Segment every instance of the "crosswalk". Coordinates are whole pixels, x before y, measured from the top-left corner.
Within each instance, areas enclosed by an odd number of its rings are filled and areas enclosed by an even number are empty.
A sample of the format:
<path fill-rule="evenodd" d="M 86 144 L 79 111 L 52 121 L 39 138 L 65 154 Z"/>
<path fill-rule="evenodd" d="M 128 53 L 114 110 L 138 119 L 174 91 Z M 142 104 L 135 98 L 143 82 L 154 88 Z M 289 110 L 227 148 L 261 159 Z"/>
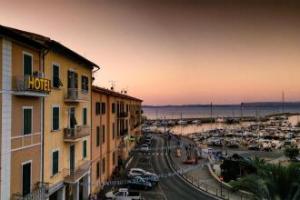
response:
<path fill-rule="evenodd" d="M 140 152 L 139 154 L 147 156 L 165 156 L 168 154 L 165 152 Z"/>

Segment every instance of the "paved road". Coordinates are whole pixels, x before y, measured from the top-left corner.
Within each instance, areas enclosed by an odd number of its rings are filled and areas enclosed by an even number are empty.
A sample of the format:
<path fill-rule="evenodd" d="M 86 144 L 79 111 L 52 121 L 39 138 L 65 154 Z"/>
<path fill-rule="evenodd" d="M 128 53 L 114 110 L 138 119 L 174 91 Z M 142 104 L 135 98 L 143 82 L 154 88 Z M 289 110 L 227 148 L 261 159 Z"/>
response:
<path fill-rule="evenodd" d="M 147 199 L 158 199 L 179 200 L 209 200 L 214 199 L 204 193 L 200 192 L 192 187 L 188 184 L 179 178 L 179 177 L 175 175 L 167 178 L 161 178 L 160 182 L 154 190 L 150 191 L 142 192 L 143 196 Z M 166 154 L 161 149 L 165 147 L 164 140 L 162 137 L 155 135 L 153 141 L 152 147 L 155 151 L 151 155 L 147 156 L 143 154 L 136 154 L 132 163 L 129 167 L 139 167 L 143 168 L 147 170 L 153 171 L 158 174 L 166 174 L 172 172 L 168 165 L 166 158 Z"/>

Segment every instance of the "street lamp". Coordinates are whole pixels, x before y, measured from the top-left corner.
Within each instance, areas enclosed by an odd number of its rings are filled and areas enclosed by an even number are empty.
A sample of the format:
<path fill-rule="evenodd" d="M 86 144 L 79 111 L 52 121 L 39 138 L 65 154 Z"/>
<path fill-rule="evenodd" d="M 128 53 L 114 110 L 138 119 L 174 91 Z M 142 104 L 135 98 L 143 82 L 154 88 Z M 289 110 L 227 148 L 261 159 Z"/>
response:
<path fill-rule="evenodd" d="M 223 196 L 222 193 L 222 186 L 223 176 L 220 176 L 220 184 L 221 194 L 221 198 Z"/>

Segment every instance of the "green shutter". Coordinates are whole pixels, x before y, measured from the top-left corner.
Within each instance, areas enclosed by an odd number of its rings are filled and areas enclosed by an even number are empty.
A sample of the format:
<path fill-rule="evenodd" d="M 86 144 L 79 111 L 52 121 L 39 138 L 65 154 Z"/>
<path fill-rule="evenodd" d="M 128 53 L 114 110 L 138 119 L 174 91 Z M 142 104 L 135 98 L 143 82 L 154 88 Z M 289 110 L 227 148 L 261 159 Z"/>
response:
<path fill-rule="evenodd" d="M 54 87 L 58 88 L 60 84 L 59 81 L 59 67 L 57 65 L 53 65 L 53 87 Z"/>
<path fill-rule="evenodd" d="M 100 128 L 101 127 L 97 126 L 97 136 L 96 143 L 98 147 L 100 144 Z"/>
<path fill-rule="evenodd" d="M 24 109 L 23 113 L 24 121 L 24 126 L 23 124 L 24 130 L 24 135 L 29 134 L 33 133 L 32 132 L 32 110 L 30 109 Z"/>
<path fill-rule="evenodd" d="M 87 156 L 87 141 L 85 141 L 87 140 L 83 141 L 83 158 L 86 158 Z"/>
<path fill-rule="evenodd" d="M 87 123 L 87 108 L 83 108 L 83 125 L 86 125 Z"/>
<path fill-rule="evenodd" d="M 59 159 L 59 152 L 57 151 L 55 152 L 53 152 L 53 156 L 52 169 L 52 175 L 54 175 L 58 173 Z"/>
<path fill-rule="evenodd" d="M 53 124 L 52 122 L 53 126 L 53 130 L 58 130 L 59 128 L 59 108 L 58 107 L 54 107 L 53 110 Z"/>
<path fill-rule="evenodd" d="M 24 54 L 24 75 L 32 75 L 32 57 L 29 55 Z"/>
<path fill-rule="evenodd" d="M 102 142 L 105 143 L 105 127 L 106 126 L 102 125 L 102 133 L 103 137 Z"/>

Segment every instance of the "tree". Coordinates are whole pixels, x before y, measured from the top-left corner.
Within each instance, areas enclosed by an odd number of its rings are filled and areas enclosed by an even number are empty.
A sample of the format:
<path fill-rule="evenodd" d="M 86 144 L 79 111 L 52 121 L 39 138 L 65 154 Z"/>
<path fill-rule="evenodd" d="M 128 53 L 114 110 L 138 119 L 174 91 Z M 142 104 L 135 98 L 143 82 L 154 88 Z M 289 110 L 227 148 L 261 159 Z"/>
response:
<path fill-rule="evenodd" d="M 290 158 L 290 160 L 294 160 L 299 154 L 299 149 L 296 147 L 292 146 L 287 148 L 286 148 L 284 153 L 285 155 L 286 156 Z"/>
<path fill-rule="evenodd" d="M 287 166 L 283 166 L 279 164 L 264 164 L 260 165 L 260 169 L 258 169 L 256 174 L 251 174 L 239 179 L 239 180 L 230 182 L 234 189 L 238 190 L 239 189 L 252 193 L 254 199 L 279 200 L 295 200 L 300 199 L 300 165 L 294 163 Z"/>

